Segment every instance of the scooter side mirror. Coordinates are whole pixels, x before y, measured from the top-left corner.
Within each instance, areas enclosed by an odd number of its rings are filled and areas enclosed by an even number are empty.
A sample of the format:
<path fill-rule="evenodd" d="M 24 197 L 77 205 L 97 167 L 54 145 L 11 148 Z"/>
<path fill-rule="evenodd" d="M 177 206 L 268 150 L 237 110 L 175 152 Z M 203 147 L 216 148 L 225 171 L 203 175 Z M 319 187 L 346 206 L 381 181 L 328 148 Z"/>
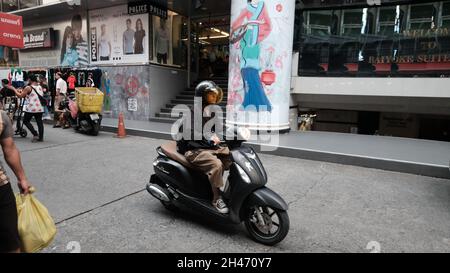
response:
<path fill-rule="evenodd" d="M 238 138 L 241 140 L 245 140 L 246 141 L 250 140 L 251 136 L 251 131 L 247 128 L 243 127 L 239 127 L 237 131 Z"/>

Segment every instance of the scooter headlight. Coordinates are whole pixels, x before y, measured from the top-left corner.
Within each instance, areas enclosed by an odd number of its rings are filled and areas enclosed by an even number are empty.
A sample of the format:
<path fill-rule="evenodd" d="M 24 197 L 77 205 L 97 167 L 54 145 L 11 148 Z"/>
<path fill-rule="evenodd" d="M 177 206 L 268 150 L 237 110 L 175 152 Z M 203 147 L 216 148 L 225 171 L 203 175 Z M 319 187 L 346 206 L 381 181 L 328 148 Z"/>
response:
<path fill-rule="evenodd" d="M 247 184 L 250 184 L 251 182 L 251 180 L 247 173 L 237 164 L 236 165 L 237 169 L 240 175 Z"/>

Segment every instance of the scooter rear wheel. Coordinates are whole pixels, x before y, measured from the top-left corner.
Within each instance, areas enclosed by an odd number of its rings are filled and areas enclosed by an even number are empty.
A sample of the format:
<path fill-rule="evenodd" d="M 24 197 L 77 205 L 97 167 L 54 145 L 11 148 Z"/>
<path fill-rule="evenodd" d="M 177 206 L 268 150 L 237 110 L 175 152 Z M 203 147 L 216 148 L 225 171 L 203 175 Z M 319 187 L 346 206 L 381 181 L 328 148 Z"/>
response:
<path fill-rule="evenodd" d="M 248 209 L 247 217 L 245 220 L 245 225 L 250 236 L 256 241 L 265 245 L 273 246 L 277 244 L 283 240 L 287 235 L 289 231 L 290 221 L 287 212 L 269 207 L 260 206 L 256 206 Z M 259 213 L 256 213 L 258 209 Z"/>
<path fill-rule="evenodd" d="M 100 125 L 99 123 L 95 123 L 94 125 L 93 123 L 93 127 L 91 131 L 91 135 L 94 136 L 98 136 L 99 134 L 100 129 Z"/>

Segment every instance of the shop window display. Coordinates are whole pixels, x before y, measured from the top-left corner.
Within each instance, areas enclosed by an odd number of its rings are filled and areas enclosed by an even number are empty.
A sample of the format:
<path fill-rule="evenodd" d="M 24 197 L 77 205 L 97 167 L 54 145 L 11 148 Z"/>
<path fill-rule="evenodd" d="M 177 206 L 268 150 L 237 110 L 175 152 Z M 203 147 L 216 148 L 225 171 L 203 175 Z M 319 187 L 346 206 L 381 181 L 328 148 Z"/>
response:
<path fill-rule="evenodd" d="M 163 65 L 168 65 L 182 67 L 186 67 L 187 57 L 187 22 L 186 18 L 174 12 L 170 11 L 169 10 L 167 19 L 161 18 L 156 16 L 152 16 L 153 34 L 153 55 L 152 62 Z"/>
<path fill-rule="evenodd" d="M 448 3 L 443 3 L 442 12 L 442 27 L 449 28 L 450 28 L 450 2 L 446 2 Z"/>
<path fill-rule="evenodd" d="M 434 5 L 432 4 L 425 4 L 421 5 L 416 5 L 410 6 L 409 19 L 409 29 L 413 30 L 420 29 L 430 29 L 435 27 L 435 20 L 437 13 L 437 12 Z"/>
<path fill-rule="evenodd" d="M 337 8 L 326 10 L 299 10 L 300 15 L 300 36 L 295 43 L 300 51 L 299 76 L 363 77 L 403 77 L 418 76 L 435 77 L 450 76 L 450 2 L 432 2 L 427 4 L 396 5 L 350 9 Z"/>
<path fill-rule="evenodd" d="M 18 0 L 2 0 L 2 11 L 5 12 L 10 12 L 18 10 L 19 6 L 18 5 Z"/>
<path fill-rule="evenodd" d="M 149 44 L 151 32 L 149 18 L 149 14 L 135 14 L 131 15 L 127 13 L 127 5 L 121 5 L 108 8 L 89 11 L 89 16 L 90 50 L 91 54 L 90 58 L 91 64 L 98 65 L 148 63 L 150 54 L 149 55 L 150 48 Z"/>
<path fill-rule="evenodd" d="M 4 46 L 0 46 L 0 67 L 15 67 L 19 66 L 19 54 L 17 49 L 13 49 L 9 47 Z"/>
<path fill-rule="evenodd" d="M 20 9 L 30 8 L 38 6 L 40 1 L 36 0 L 21 0 L 19 1 Z"/>
<path fill-rule="evenodd" d="M 397 29 L 398 24 L 399 16 L 398 18 L 397 8 L 394 6 L 390 7 L 386 7 L 382 8 L 379 10 L 378 21 L 379 23 L 377 27 L 377 34 L 380 35 L 388 36 L 393 37 L 394 33 L 398 32 L 398 27 Z"/>
<path fill-rule="evenodd" d="M 68 83 L 73 82 L 74 88 L 83 87 L 86 87 L 89 82 L 91 78 L 94 86 L 100 88 L 101 86 L 102 70 L 98 69 L 78 69 L 62 68 L 60 69 L 55 69 L 51 71 L 54 80 L 54 74 L 60 71 L 63 75 L 63 79 Z M 56 78 L 53 83 L 56 87 Z M 88 84 L 91 86 L 93 84 Z"/>
<path fill-rule="evenodd" d="M 2 12 L 10 12 L 15 11 L 19 9 L 23 9 L 35 7 L 42 4 L 42 0 L 2 0 Z"/>

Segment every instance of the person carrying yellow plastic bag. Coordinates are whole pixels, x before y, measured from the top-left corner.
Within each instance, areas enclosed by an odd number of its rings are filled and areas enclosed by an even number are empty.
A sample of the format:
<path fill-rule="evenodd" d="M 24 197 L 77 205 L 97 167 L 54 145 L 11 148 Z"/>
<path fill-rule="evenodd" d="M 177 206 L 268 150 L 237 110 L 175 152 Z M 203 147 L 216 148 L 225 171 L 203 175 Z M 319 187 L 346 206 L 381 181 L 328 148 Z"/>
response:
<path fill-rule="evenodd" d="M 7 176 L 1 161 L 0 162 L 0 253 L 12 252 L 17 253 L 21 251 L 21 242 L 18 229 L 18 212 L 16 204 L 17 200 L 16 201 L 10 180 Z M 21 201 L 26 201 L 26 200 L 31 188 L 22 165 L 20 153 L 15 145 L 13 137 L 13 127 L 10 120 L 4 111 L 0 111 L 0 143 L 5 161 L 14 173 L 17 179 L 19 188 L 24 198 L 21 197 Z M 23 214 L 24 210 L 22 209 L 21 213 Z"/>
<path fill-rule="evenodd" d="M 29 195 L 16 194 L 16 199 L 18 214 L 18 229 L 21 242 L 21 248 L 23 252 L 32 253 L 40 251 L 48 246 L 54 240 L 56 233 L 56 226 L 46 207 L 44 206 L 32 195 L 36 190 L 32 187 Z"/>

